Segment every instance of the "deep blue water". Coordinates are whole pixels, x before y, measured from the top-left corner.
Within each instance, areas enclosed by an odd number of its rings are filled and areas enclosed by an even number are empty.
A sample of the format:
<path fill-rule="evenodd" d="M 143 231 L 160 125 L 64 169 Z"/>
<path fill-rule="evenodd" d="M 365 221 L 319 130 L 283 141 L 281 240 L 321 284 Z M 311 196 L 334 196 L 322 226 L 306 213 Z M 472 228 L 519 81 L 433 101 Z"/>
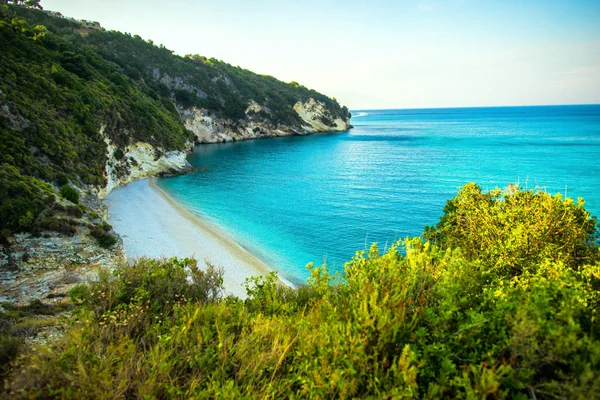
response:
<path fill-rule="evenodd" d="M 197 146 L 189 161 L 199 170 L 193 174 L 160 180 L 159 185 L 186 207 L 221 226 L 239 242 L 280 271 L 281 275 L 296 283 L 302 283 L 308 275 L 305 265 L 312 261 L 320 265 L 326 257 L 329 267 L 339 269 L 357 251 L 377 241 L 382 248 L 399 238 L 420 235 L 425 225 L 436 224 L 446 201 L 465 183 L 474 181 L 487 190 L 518 182 L 525 188 L 543 187 L 551 193 L 566 192 L 569 197 L 585 197 L 588 209 L 595 215 L 600 214 L 600 105 L 564 106 L 353 111 L 353 128 L 350 132 Z"/>

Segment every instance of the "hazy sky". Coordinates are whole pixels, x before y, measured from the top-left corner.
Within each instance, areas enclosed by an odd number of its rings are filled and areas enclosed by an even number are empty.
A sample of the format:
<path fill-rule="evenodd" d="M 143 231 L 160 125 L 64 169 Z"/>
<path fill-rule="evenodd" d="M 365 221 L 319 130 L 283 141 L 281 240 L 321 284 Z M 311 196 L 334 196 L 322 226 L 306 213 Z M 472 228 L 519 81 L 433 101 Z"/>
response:
<path fill-rule="evenodd" d="M 197 1 L 117 0 L 41 0 L 44 9 L 60 11 L 68 16 L 99 21 L 106 28 L 137 34 L 169 48 L 181 55 L 193 53 L 211 57 L 289 82 L 293 80 L 331 96 L 353 109 L 592 103 L 600 103 L 600 0 L 520 0 L 407 0 L 333 1 L 239 0 Z"/>

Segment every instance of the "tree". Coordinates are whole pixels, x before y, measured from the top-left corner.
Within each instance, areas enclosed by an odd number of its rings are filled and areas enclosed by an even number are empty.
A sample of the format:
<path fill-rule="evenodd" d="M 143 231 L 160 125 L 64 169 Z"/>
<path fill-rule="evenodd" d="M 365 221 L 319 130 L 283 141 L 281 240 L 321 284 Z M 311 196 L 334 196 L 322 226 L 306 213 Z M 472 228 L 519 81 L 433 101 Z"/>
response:
<path fill-rule="evenodd" d="M 0 0 L 0 4 L 4 4 L 22 6 L 26 7 L 31 8 L 43 9 L 41 5 L 40 4 L 40 0 Z"/>

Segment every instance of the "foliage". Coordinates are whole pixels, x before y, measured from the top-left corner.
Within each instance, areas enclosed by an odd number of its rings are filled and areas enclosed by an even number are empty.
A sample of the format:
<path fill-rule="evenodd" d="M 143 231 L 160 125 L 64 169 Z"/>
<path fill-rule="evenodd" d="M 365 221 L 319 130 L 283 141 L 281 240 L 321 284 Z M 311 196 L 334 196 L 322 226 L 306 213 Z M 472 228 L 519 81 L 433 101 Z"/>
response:
<path fill-rule="evenodd" d="M 477 184 L 470 183 L 464 186 L 454 198 L 448 201 L 442 217 L 436 227 L 426 227 L 424 236 L 433 243 L 445 248 L 460 247 L 468 258 L 486 260 L 489 271 L 496 271 L 502 276 L 506 274 L 515 275 L 535 268 L 545 260 L 560 262 L 572 267 L 578 267 L 584 263 L 598 261 L 598 253 L 593 245 L 599 239 L 595 236 L 597 219 L 591 216 L 584 208 L 585 202 L 580 197 L 575 204 L 571 198 L 563 199 L 560 193 L 552 196 L 545 192 L 529 190 L 525 191 L 515 186 L 510 186 L 504 191 L 497 189 L 484 194 Z"/>
<path fill-rule="evenodd" d="M 102 275 L 99 282 L 75 288 L 71 296 L 79 306 L 72 325 L 62 341 L 41 350 L 21 363 L 22 372 L 13 376 L 7 393 L 17 397 L 106 398 L 447 398 L 594 398 L 600 391 L 600 333 L 597 322 L 600 282 L 600 265 L 595 257 L 600 249 L 573 223 L 559 236 L 577 250 L 575 259 L 546 252 L 554 243 L 554 235 L 514 245 L 524 252 L 528 242 L 536 244 L 518 260 L 525 268 L 496 268 L 497 251 L 472 252 L 470 236 L 451 233 L 457 211 L 494 210 L 473 234 L 498 227 L 507 215 L 517 215 L 532 202 L 557 201 L 543 193 L 506 192 L 502 198 L 464 195 L 478 192 L 469 184 L 451 202 L 438 226 L 437 246 L 420 238 L 402 240 L 382 255 L 374 244 L 369 252 L 357 252 L 340 276 L 330 276 L 326 266 L 312 269 L 308 285 L 295 290 L 282 286 L 273 275 L 247 281 L 248 299 L 221 298 L 221 277 L 213 268 L 201 273 L 191 260 L 143 260 L 117 271 L 115 276 Z M 534 237 L 541 223 L 554 220 L 554 208 L 540 209 L 533 224 L 517 224 L 487 246 L 505 247 L 525 232 Z M 562 222 L 579 218 L 583 208 L 561 201 Z M 496 210 L 493 202 L 506 202 Z M 524 254 L 514 249 L 505 254 Z M 447 246 L 451 236 L 453 249 Z M 522 195 L 528 202 L 518 202 Z"/>
<path fill-rule="evenodd" d="M 61 185 L 60 192 L 61 196 L 73 203 L 78 205 L 79 201 L 79 194 L 76 189 L 72 187 L 67 184 L 66 184 L 62 186 Z"/>
<path fill-rule="evenodd" d="M 112 227 L 108 224 L 104 223 L 105 224 L 96 224 L 90 226 L 90 233 L 97 241 L 100 246 L 104 248 L 110 248 L 114 246 L 118 241 L 115 235 L 111 234 Z"/>
<path fill-rule="evenodd" d="M 43 303 L 39 300 L 34 300 L 26 305 L 17 305 L 6 303 L 1 303 L 0 314 L 0 390 L 3 386 L 3 381 L 6 375 L 10 370 L 10 364 L 22 350 L 25 346 L 25 339 L 28 337 L 35 337 L 39 331 L 57 323 L 56 318 L 50 318 L 73 307 L 64 303 L 50 304 Z"/>
<path fill-rule="evenodd" d="M 7 163 L 2 163 L 0 167 L 0 230 L 7 230 L 6 237 L 12 232 L 28 231 L 33 228 L 34 222 L 41 212 L 52 199 L 50 196 L 52 192 L 51 187 L 38 179 L 28 176 L 22 175 L 16 167 L 12 166 Z"/>
<path fill-rule="evenodd" d="M 63 186 L 68 184 L 69 183 L 68 179 L 66 175 L 62 173 L 58 173 L 56 177 L 56 180 L 59 186 Z"/>

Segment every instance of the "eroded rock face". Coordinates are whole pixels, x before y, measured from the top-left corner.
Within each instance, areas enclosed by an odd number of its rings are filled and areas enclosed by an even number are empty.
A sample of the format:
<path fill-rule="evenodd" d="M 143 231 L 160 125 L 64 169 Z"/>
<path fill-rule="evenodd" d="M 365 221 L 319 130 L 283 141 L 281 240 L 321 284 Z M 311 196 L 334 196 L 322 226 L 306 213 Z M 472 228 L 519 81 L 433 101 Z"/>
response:
<path fill-rule="evenodd" d="M 192 166 L 186 160 L 188 153 L 187 151 L 171 151 L 165 152 L 147 143 L 139 142 L 129 145 L 123 149 L 118 149 L 103 132 L 101 128 L 107 148 L 108 161 L 105 167 L 105 175 L 107 179 L 107 183 L 105 187 L 98 189 L 97 194 L 102 199 L 106 197 L 114 188 L 119 187 L 136 180 L 163 174 L 177 174 L 192 170 Z M 193 145 L 190 142 L 189 147 Z"/>
<path fill-rule="evenodd" d="M 42 300 L 59 297 L 65 297 L 67 293 L 73 286 L 91 280 L 96 279 L 100 268 L 111 270 L 122 264 L 125 260 L 121 245 L 116 246 L 111 249 L 103 249 L 89 233 L 89 229 L 80 227 L 74 236 L 68 236 L 56 233 L 47 233 L 40 237 L 33 237 L 29 234 L 16 234 L 9 250 L 0 246 L 0 302 L 25 303 L 35 299 Z"/>
<path fill-rule="evenodd" d="M 351 128 L 349 122 L 340 118 L 333 118 L 323 103 L 318 102 L 311 98 L 305 102 L 297 102 L 294 108 L 303 123 L 297 126 L 281 125 L 276 125 L 253 116 L 262 111 L 268 114 L 269 110 L 253 101 L 248 106 L 245 119 L 236 121 L 220 118 L 208 110 L 194 107 L 180 110 L 181 119 L 187 129 L 193 132 L 197 143 L 215 143 L 283 136 L 304 135 L 320 132 L 342 132 Z"/>
<path fill-rule="evenodd" d="M 294 109 L 305 123 L 303 127 L 308 133 L 320 132 L 347 131 L 351 126 L 348 120 L 344 120 L 340 118 L 333 118 L 323 103 L 317 102 L 312 98 L 305 102 L 298 102 L 294 105 Z"/>
<path fill-rule="evenodd" d="M 275 137 L 302 134 L 302 131 L 289 127 L 274 126 L 264 122 L 249 119 L 245 121 L 234 121 L 217 117 L 206 109 L 194 108 L 181 111 L 181 118 L 186 128 L 194 133 L 196 143 L 216 143 L 255 139 L 269 137 Z"/>

